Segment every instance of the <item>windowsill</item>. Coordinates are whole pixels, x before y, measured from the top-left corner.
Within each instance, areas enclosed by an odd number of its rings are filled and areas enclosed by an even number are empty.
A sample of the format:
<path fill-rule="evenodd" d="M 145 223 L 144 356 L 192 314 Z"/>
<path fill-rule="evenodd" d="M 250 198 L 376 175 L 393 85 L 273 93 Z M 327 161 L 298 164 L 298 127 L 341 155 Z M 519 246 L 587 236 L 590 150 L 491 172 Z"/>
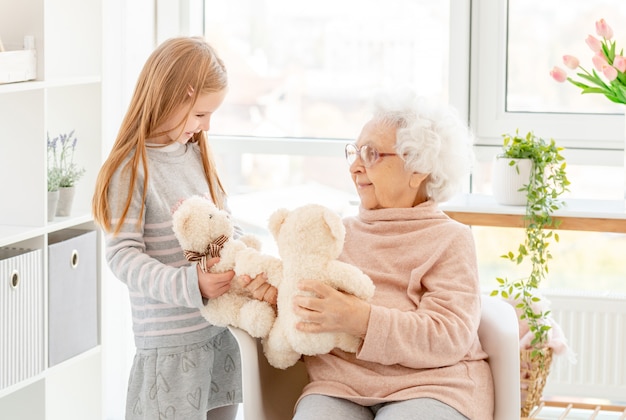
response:
<path fill-rule="evenodd" d="M 572 230 L 626 233 L 626 217 L 625 202 L 620 200 L 592 200 L 572 199 L 566 201 L 566 207 L 555 212 L 554 217 L 562 222 L 558 229 Z M 507 206 L 497 204 L 493 196 L 477 194 L 463 194 L 439 206 L 452 218 L 463 223 L 470 225 L 502 227 L 524 227 L 525 206 Z"/>

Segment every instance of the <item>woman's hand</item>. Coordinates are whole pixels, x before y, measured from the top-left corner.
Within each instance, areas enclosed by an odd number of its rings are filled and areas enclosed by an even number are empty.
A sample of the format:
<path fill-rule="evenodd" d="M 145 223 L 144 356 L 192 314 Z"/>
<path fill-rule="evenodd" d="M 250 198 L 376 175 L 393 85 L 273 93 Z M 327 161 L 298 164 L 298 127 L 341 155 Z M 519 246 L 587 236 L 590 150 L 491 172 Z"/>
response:
<path fill-rule="evenodd" d="M 277 299 L 277 289 L 267 282 L 267 277 L 265 273 L 261 273 L 253 279 L 246 275 L 240 276 L 245 285 L 245 289 L 249 291 L 255 299 L 266 302 L 274 306 L 276 305 Z"/>
<path fill-rule="evenodd" d="M 231 282 L 235 274 L 232 270 L 222 273 L 217 273 L 203 272 L 197 263 L 196 266 L 198 277 L 198 283 L 201 295 L 205 298 L 212 299 L 220 296 L 229 290 L 231 285 Z M 219 262 L 220 259 L 216 257 L 208 260 L 206 266 L 209 268 Z"/>
<path fill-rule="evenodd" d="M 299 331 L 314 333 L 325 332 L 341 332 L 364 338 L 367 330 L 371 306 L 366 302 L 354 296 L 337 290 L 328 285 L 316 280 L 301 280 L 298 285 L 299 290 L 311 295 L 307 296 L 298 294 L 294 296 L 292 301 L 295 313 L 302 320 L 295 325 Z"/>

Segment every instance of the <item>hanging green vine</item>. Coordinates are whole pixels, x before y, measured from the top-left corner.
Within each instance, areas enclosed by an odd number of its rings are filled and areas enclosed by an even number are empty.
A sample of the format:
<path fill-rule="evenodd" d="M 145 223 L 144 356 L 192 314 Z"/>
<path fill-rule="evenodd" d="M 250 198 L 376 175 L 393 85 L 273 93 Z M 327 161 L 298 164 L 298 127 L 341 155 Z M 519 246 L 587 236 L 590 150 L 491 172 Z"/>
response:
<path fill-rule="evenodd" d="M 521 312 L 520 319 L 527 321 L 532 337 L 533 356 L 543 348 L 548 340 L 549 325 L 545 321 L 549 314 L 549 310 L 534 311 L 540 299 L 536 291 L 549 272 L 548 262 L 552 257 L 549 246 L 552 241 L 559 242 L 559 234 L 553 230 L 560 226 L 560 221 L 553 218 L 552 213 L 565 205 L 559 197 L 568 189 L 569 181 L 566 175 L 566 160 L 561 154 L 563 148 L 557 147 L 554 140 L 546 141 L 530 132 L 524 137 L 519 137 L 517 129 L 515 135 L 503 134 L 503 152 L 500 156 L 513 159 L 529 159 L 533 161 L 529 182 L 520 189 L 526 193 L 527 201 L 525 211 L 525 237 L 516 252 L 511 251 L 501 256 L 519 265 L 523 262 L 529 260 L 531 264 L 531 271 L 527 277 L 514 281 L 504 278 L 497 278 L 498 286 L 490 295 L 514 300 Z M 518 172 L 516 161 L 512 160 L 509 165 L 515 166 Z"/>

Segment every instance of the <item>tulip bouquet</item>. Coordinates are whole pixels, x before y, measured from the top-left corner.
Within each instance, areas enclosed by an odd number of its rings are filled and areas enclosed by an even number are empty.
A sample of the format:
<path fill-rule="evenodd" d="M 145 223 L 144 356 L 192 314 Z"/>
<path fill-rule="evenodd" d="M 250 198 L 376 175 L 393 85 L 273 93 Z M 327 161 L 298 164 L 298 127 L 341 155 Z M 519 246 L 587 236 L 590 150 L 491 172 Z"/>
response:
<path fill-rule="evenodd" d="M 623 49 L 617 55 L 615 41 L 611 41 L 613 35 L 613 31 L 603 18 L 595 23 L 596 34 L 603 39 L 601 40 L 591 35 L 586 38 L 585 42 L 594 53 L 592 60 L 594 68 L 591 73 L 580 65 L 579 59 L 572 55 L 563 55 L 563 62 L 566 67 L 572 70 L 580 70 L 576 73 L 583 81 L 575 80 L 568 76 L 566 70 L 556 65 L 550 72 L 551 77 L 558 82 L 568 81 L 581 89 L 583 94 L 588 93 L 597 93 L 602 94 L 610 101 L 621 104 L 626 104 L 626 59 L 623 54 Z"/>

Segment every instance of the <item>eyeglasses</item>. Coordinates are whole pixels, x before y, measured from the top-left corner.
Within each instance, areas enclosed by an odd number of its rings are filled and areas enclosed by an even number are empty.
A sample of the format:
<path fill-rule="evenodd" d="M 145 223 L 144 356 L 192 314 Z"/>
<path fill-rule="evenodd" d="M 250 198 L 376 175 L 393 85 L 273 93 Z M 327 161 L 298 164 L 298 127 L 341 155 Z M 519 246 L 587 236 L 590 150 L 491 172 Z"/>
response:
<path fill-rule="evenodd" d="M 353 164 L 358 156 L 361 160 L 363 162 L 364 166 L 368 168 L 374 165 L 380 158 L 388 156 L 397 156 L 397 153 L 381 153 L 373 147 L 368 145 L 364 145 L 359 148 L 354 144 L 347 144 L 345 148 L 345 156 L 347 161 L 349 165 Z"/>

